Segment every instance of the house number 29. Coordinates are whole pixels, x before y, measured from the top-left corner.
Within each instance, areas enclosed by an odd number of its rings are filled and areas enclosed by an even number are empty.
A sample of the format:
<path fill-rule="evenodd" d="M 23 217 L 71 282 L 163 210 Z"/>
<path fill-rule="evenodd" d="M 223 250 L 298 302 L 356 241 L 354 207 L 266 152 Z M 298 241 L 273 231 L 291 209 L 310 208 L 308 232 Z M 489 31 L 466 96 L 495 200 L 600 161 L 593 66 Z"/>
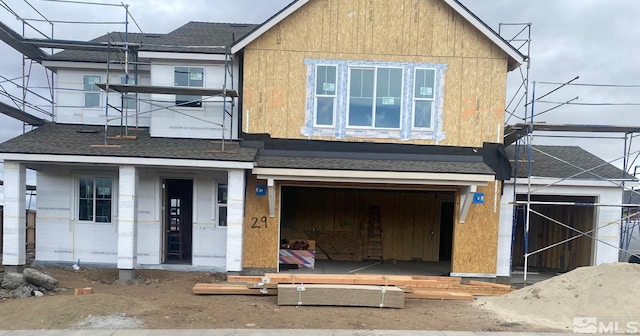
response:
<path fill-rule="evenodd" d="M 254 229 L 267 228 L 267 217 L 265 216 L 263 216 L 259 218 L 257 217 L 252 217 L 251 220 L 251 228 Z"/>

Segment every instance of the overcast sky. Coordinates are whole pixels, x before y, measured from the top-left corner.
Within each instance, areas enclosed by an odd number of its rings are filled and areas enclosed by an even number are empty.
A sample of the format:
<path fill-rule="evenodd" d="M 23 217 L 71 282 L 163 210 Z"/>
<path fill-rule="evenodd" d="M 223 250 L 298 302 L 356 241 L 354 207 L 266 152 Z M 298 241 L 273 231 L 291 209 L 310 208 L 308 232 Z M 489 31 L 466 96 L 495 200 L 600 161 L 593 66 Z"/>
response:
<path fill-rule="evenodd" d="M 636 23 L 640 15 L 640 1 L 636 0 L 460 0 L 493 29 L 498 30 L 498 23 L 532 23 L 531 65 L 530 80 L 538 82 L 565 82 L 577 76 L 581 78 L 574 83 L 624 85 L 640 84 L 640 64 L 637 60 L 640 54 L 640 24 Z M 127 0 L 131 13 L 144 32 L 167 33 L 189 21 L 260 23 L 286 5 L 291 0 L 197 0 L 181 1 L 159 0 Z M 5 9 L 8 7 L 24 18 L 39 18 L 29 3 L 50 20 L 83 21 L 124 21 L 125 13 L 122 7 L 99 6 L 40 0 L 0 0 L 0 21 L 21 32 L 21 24 Z M 639 106 L 597 105 L 567 105 L 541 115 L 535 120 L 557 123 L 624 125 L 640 125 Z M 573 86 L 563 88 L 545 98 L 546 101 L 563 102 L 579 96 L 577 103 L 640 104 L 640 88 Z M 623 156 L 623 142 L 619 140 L 575 140 L 563 138 L 536 138 L 535 143 L 577 144 L 608 161 Z M 124 25 L 55 24 L 55 38 L 79 40 L 86 40 L 110 31 L 123 31 Z M 3 44 L 0 47 L 0 75 L 10 78 L 21 77 L 21 56 Z M 22 133 L 21 123 L 0 115 L 0 142 Z M 517 70 L 510 75 L 508 101 L 520 82 L 520 75 Z M 536 92 L 538 97 L 557 86 L 537 83 Z M 537 114 L 555 105 L 538 102 L 535 106 Z M 40 29 L 50 33 L 50 28 L 41 23 L 33 22 Z M 520 122 L 517 117 L 511 117 L 509 124 Z M 4 81 L 3 87 L 8 90 L 14 89 Z M 115 3 L 120 1 L 103 1 L 91 0 L 96 2 Z M 517 111 L 521 117 L 524 110 L 521 106 Z M 137 28 L 131 23 L 130 30 L 136 32 Z M 37 81 L 40 69 L 31 81 Z M 0 96 L 1 100 L 7 102 L 6 98 Z"/>

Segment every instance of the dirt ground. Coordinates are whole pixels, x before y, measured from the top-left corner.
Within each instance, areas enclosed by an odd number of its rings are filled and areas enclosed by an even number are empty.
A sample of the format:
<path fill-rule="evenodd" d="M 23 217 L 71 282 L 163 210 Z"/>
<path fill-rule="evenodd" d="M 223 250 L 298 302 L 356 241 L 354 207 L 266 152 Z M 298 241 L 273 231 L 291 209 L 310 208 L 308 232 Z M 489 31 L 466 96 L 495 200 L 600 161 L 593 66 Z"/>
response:
<path fill-rule="evenodd" d="M 0 329 L 69 329 L 77 327 L 79 321 L 91 317 L 117 314 L 135 318 L 143 322 L 143 327 L 149 329 L 168 328 L 172 329 L 251 328 L 388 329 L 429 330 L 512 331 L 553 332 L 560 331 L 537 326 L 513 323 L 499 319 L 489 312 L 473 306 L 469 301 L 407 300 L 404 309 L 357 308 L 349 307 L 303 307 L 277 306 L 275 296 L 204 296 L 191 294 L 192 285 L 199 282 L 216 282 L 225 276 L 219 274 L 152 270 L 137 270 L 138 285 L 124 285 L 114 283 L 118 276 L 117 270 L 97 269 L 82 269 L 75 271 L 71 269 L 49 268 L 41 270 L 60 280 L 60 287 L 68 289 L 54 293 L 50 292 L 42 297 L 33 297 L 25 299 L 7 299 L 0 301 Z M 94 294 L 84 295 L 74 295 L 73 288 L 93 287 Z"/>

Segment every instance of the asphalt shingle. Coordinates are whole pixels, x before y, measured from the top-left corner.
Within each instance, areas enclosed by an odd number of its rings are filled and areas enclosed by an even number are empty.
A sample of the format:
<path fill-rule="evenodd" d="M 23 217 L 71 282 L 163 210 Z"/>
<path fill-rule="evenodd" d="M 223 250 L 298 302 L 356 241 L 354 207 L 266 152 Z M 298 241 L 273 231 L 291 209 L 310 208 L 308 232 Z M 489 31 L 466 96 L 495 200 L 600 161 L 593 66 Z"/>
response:
<path fill-rule="evenodd" d="M 221 142 L 204 139 L 190 139 L 151 137 L 148 129 L 131 130 L 128 135 L 136 135 L 136 140 L 107 140 L 108 144 L 122 145 L 118 148 L 91 147 L 94 145 L 104 145 L 104 126 L 73 125 L 50 123 L 0 144 L 0 153 L 39 154 L 68 155 L 124 157 L 160 158 L 250 162 L 254 161 L 257 149 L 238 146 L 239 142 L 225 142 L 225 152 L 221 151 Z M 108 127 L 108 137 L 121 135 L 121 129 L 117 127 Z"/>
<path fill-rule="evenodd" d="M 556 178 L 566 178 L 588 180 L 607 180 L 612 179 L 633 178 L 629 174 L 625 174 L 622 170 L 594 155 L 578 146 L 550 146 L 534 145 L 532 153 L 532 172 L 530 176 Z M 526 146 L 517 146 L 519 152 L 517 163 L 515 161 L 516 145 L 507 147 L 507 152 L 515 174 L 517 168 L 517 174 L 519 178 L 528 177 L 528 158 Z"/>

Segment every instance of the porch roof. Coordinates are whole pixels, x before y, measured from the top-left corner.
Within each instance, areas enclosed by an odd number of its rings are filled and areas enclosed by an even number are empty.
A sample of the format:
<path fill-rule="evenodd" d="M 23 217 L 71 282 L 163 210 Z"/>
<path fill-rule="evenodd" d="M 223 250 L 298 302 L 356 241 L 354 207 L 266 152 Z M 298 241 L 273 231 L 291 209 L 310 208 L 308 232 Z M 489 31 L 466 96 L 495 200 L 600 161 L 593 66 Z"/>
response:
<path fill-rule="evenodd" d="M 0 158 L 22 161 L 59 162 L 92 162 L 99 163 L 111 161 L 112 164 L 143 161 L 134 159 L 187 160 L 192 163 L 199 162 L 197 166 L 206 166 L 206 162 L 216 161 L 225 162 L 237 162 L 246 163 L 247 168 L 251 167 L 257 151 L 256 148 L 241 147 L 237 141 L 226 141 L 223 148 L 222 142 L 218 140 L 151 137 L 148 128 L 129 129 L 128 137 L 122 136 L 125 129 L 118 127 L 109 127 L 105 146 L 105 126 L 72 125 L 66 124 L 48 123 L 36 129 L 0 144 Z M 211 163 L 211 167 L 217 166 Z"/>

